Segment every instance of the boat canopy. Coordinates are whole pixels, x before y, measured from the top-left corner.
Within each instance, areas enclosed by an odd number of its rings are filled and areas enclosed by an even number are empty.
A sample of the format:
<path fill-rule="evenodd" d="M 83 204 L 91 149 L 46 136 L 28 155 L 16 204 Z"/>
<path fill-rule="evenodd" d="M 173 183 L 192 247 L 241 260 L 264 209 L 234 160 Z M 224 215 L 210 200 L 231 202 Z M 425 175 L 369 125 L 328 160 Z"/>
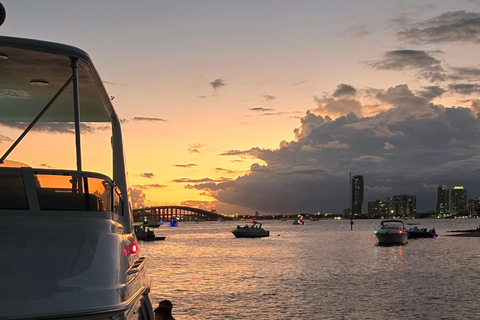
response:
<path fill-rule="evenodd" d="M 68 45 L 36 40 L 0 36 L 0 122 L 31 122 L 68 81 L 72 76 L 72 61 L 78 61 L 78 68 L 80 116 L 80 122 L 110 122 L 115 115 L 110 99 L 88 54 L 82 50 Z M 74 90 L 65 90 L 38 121 L 43 122 L 74 122 Z"/>

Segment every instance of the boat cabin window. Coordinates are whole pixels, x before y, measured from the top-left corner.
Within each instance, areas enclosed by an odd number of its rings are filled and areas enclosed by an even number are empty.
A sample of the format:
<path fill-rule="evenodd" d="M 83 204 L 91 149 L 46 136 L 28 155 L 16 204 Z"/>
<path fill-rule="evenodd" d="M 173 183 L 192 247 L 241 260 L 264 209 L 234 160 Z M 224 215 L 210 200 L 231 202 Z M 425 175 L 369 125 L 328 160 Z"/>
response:
<path fill-rule="evenodd" d="M 40 174 L 36 174 L 35 179 L 37 186 L 37 190 L 39 205 L 41 210 L 56 210 L 79 211 L 103 211 L 118 210 L 121 201 L 118 192 L 115 191 L 110 182 L 103 179 L 83 176 Z"/>
<path fill-rule="evenodd" d="M 0 173 L 0 209 L 26 210 L 29 209 L 23 178 L 21 174 L 13 173 Z"/>

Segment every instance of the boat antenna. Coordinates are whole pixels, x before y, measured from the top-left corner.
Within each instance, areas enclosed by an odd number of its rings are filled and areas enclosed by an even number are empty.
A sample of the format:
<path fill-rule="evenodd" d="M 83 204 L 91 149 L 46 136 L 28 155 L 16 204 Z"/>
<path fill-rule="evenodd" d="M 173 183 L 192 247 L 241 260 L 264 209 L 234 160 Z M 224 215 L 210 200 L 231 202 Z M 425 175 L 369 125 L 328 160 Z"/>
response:
<path fill-rule="evenodd" d="M 3 5 L 2 4 L 1 2 L 0 4 L 0 27 L 3 24 L 6 18 L 6 11 Z"/>

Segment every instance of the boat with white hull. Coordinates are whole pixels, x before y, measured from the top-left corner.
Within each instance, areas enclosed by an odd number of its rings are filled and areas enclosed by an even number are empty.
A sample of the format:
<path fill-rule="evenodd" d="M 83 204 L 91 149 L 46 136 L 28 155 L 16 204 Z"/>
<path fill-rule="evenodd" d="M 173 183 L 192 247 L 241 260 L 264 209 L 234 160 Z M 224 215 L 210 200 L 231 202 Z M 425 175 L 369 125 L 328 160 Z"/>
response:
<path fill-rule="evenodd" d="M 407 243 L 408 239 L 408 232 L 406 232 L 403 221 L 399 220 L 383 220 L 380 225 L 374 232 L 377 238 L 379 244 L 403 244 Z"/>
<path fill-rule="evenodd" d="M 0 36 L 0 122 L 25 122 L 25 130 L 0 159 L 0 302 L 0 319 L 139 319 L 154 320 L 149 296 L 150 286 L 147 276 L 145 258 L 141 255 L 133 227 L 132 213 L 129 200 L 120 122 L 101 80 L 88 54 L 77 48 L 57 43 Z M 75 170 L 33 168 L 7 160 L 11 152 L 38 122 L 69 123 L 75 124 L 75 134 L 76 166 Z M 82 171 L 80 122 L 97 122 L 110 123 L 112 132 L 111 143 L 113 178 L 100 173 Z M 52 145 L 52 148 L 68 149 L 61 145 Z"/>

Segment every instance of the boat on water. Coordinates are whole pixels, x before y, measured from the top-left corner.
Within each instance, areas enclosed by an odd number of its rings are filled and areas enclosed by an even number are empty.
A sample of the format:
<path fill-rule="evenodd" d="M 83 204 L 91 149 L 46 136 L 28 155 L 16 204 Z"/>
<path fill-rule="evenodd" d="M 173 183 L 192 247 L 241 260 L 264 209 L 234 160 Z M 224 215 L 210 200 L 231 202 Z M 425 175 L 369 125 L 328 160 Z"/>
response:
<path fill-rule="evenodd" d="M 177 222 L 176 218 L 172 218 L 169 223 L 169 227 L 177 227 L 178 225 L 178 220 Z"/>
<path fill-rule="evenodd" d="M 269 231 L 263 229 L 262 224 L 257 222 L 253 222 L 251 225 L 247 224 L 243 227 L 238 226 L 237 224 L 237 228 L 232 231 L 235 237 L 240 238 L 254 238 L 265 237 L 269 237 Z"/>
<path fill-rule="evenodd" d="M 399 220 L 392 219 L 390 220 L 383 220 L 378 228 L 374 232 L 377 238 L 379 244 L 404 244 L 408 242 L 408 232 L 405 231 L 405 227 L 403 221 Z"/>
<path fill-rule="evenodd" d="M 25 123 L 25 130 L 0 159 L 0 242 L 2 246 L 0 257 L 0 319 L 137 319 L 154 320 L 150 297 L 150 282 L 147 276 L 146 259 L 141 253 L 133 227 L 132 210 L 129 199 L 120 120 L 88 54 L 80 49 L 68 45 L 36 40 L 0 36 L 0 122 Z M 52 150 L 75 150 L 74 159 L 75 169 L 57 169 L 35 168 L 7 159 L 9 155 L 38 122 L 46 122 L 58 125 L 69 122 L 75 129 L 75 145 L 51 144 Z M 105 149 L 111 150 L 112 172 L 111 177 L 102 173 L 83 171 L 82 166 L 81 143 L 81 126 L 85 122 L 100 122 L 111 126 L 111 139 Z M 31 153 L 39 152 L 32 148 Z"/>
<path fill-rule="evenodd" d="M 295 219 L 293 222 L 293 225 L 305 225 L 305 221 L 304 221 L 302 216 L 300 216 L 299 219 Z"/>
<path fill-rule="evenodd" d="M 432 238 L 434 239 L 438 237 L 438 235 L 436 232 L 435 228 L 434 228 L 427 230 L 427 228 L 418 228 L 418 226 L 413 224 L 406 224 L 412 227 L 405 228 L 408 233 L 408 238 L 410 239 L 425 238 Z"/>
<path fill-rule="evenodd" d="M 140 222 L 134 223 L 134 228 L 136 236 L 139 241 L 156 241 L 165 240 L 166 236 L 156 236 L 155 233 L 153 229 L 159 227 L 160 223 L 156 222 L 148 221 L 146 222 Z"/>

